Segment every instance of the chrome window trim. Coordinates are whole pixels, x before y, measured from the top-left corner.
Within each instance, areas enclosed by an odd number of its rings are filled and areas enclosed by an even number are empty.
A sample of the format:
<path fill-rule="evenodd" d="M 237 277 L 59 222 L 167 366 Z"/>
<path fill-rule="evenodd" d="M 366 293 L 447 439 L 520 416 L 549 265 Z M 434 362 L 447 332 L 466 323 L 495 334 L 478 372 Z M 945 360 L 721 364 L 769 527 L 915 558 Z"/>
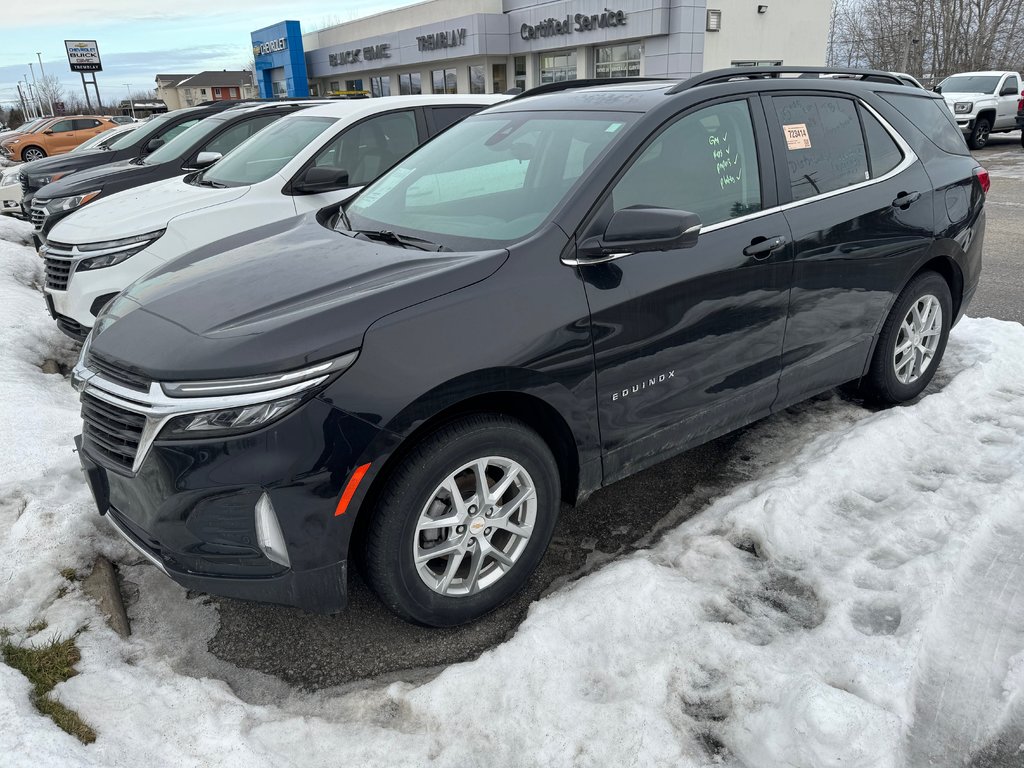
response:
<path fill-rule="evenodd" d="M 712 232 L 774 214 L 794 209 L 805 205 L 869 187 L 889 180 L 909 169 L 919 158 L 911 147 L 893 126 L 876 110 L 860 98 L 852 99 L 872 115 L 896 143 L 903 154 L 903 160 L 891 170 L 882 176 L 800 200 L 779 205 L 739 217 L 702 227 L 701 234 Z M 599 256 L 599 260 L 561 259 L 562 263 L 568 266 L 584 266 L 603 263 L 613 259 Z M 615 260 L 631 253 L 613 254 Z M 866 154 L 868 149 L 865 142 Z"/>
<path fill-rule="evenodd" d="M 80 391 L 115 406 L 140 415 L 146 419 L 131 470 L 134 474 L 138 472 L 160 432 L 169 420 L 178 416 L 221 410 L 269 402 L 307 391 L 325 382 L 330 377 L 326 374 L 311 379 L 257 392 L 207 397 L 172 398 L 163 393 L 160 383 L 152 382 L 148 393 L 141 393 L 110 381 L 79 363 L 74 368 L 72 377 Z"/>

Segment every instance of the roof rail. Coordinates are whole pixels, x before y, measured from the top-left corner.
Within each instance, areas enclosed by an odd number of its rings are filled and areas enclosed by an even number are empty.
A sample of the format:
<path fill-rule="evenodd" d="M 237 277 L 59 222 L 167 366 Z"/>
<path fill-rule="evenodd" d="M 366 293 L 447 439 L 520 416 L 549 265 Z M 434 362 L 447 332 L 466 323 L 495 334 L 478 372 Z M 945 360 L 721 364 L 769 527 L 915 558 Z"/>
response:
<path fill-rule="evenodd" d="M 546 83 L 520 92 L 513 96 L 513 100 L 515 99 L 573 89 L 605 85 L 658 81 L 659 82 L 670 82 L 674 81 L 665 78 L 645 77 L 609 77 L 607 78 L 586 78 Z"/>
<path fill-rule="evenodd" d="M 857 78 L 863 81 L 878 82 L 900 85 L 905 85 L 895 74 L 886 71 L 856 68 L 783 66 L 772 66 L 768 67 L 739 67 L 714 70 L 697 75 L 681 82 L 666 93 L 675 94 L 694 87 L 740 79 L 774 79 L 786 74 L 809 78 L 824 75 L 840 75 L 849 78 Z"/>

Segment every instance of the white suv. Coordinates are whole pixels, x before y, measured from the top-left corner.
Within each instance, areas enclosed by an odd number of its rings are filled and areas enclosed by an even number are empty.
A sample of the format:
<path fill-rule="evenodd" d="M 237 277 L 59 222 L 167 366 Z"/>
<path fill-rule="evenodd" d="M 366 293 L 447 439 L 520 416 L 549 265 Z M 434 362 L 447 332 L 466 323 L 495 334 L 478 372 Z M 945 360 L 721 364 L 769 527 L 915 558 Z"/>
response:
<path fill-rule="evenodd" d="M 128 285 L 162 265 L 194 249 L 227 236 L 317 210 L 350 197 L 430 137 L 472 113 L 508 98 L 503 95 L 419 95 L 343 101 L 305 110 L 284 117 L 253 136 L 204 171 L 131 189 L 100 200 L 55 225 L 40 251 L 46 266 L 45 290 L 49 307 L 61 330 L 74 338 L 84 338 L 102 308 Z"/>
<path fill-rule="evenodd" d="M 953 113 L 958 126 L 964 134 L 971 149 L 980 149 L 985 146 L 991 133 L 1016 130 L 1017 105 L 1021 95 L 1021 77 L 1019 73 L 1007 71 L 985 71 L 954 74 L 943 80 L 935 89 L 942 94 Z"/>

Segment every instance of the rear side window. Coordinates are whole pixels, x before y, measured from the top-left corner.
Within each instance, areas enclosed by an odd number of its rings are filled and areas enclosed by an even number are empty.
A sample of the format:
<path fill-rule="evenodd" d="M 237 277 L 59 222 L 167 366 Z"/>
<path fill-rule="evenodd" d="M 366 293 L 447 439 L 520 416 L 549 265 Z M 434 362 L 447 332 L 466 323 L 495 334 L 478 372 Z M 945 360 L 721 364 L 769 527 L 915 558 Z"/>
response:
<path fill-rule="evenodd" d="M 761 197 L 755 138 L 746 100 L 719 104 L 686 115 L 667 127 L 642 153 L 615 186 L 612 195 L 613 211 L 633 206 L 655 206 L 687 211 L 698 214 L 703 225 L 707 226 L 761 210 Z M 570 150 L 569 163 L 575 161 Z"/>
<path fill-rule="evenodd" d="M 885 175 L 899 165 L 903 158 L 902 152 L 892 137 L 872 114 L 862 109 L 861 114 L 870 162 L 871 178 L 877 178 Z"/>
<path fill-rule="evenodd" d="M 440 133 L 455 123 L 479 111 L 480 107 L 468 106 L 452 106 L 450 107 L 432 107 L 432 113 L 435 133 Z"/>
<path fill-rule="evenodd" d="M 775 97 L 771 100 L 782 128 L 782 141 L 789 171 L 793 200 L 801 200 L 861 183 L 870 178 L 866 150 L 855 103 L 849 99 L 827 96 L 789 95 Z"/>
<path fill-rule="evenodd" d="M 88 119 L 80 118 L 73 121 L 75 130 L 87 130 L 92 129 L 100 125 L 100 121 L 93 119 Z"/>
<path fill-rule="evenodd" d="M 887 93 L 878 93 L 881 97 L 901 113 L 936 146 L 949 153 L 964 155 L 970 155 L 962 133 L 957 127 L 949 110 L 944 101 L 915 95 Z"/>

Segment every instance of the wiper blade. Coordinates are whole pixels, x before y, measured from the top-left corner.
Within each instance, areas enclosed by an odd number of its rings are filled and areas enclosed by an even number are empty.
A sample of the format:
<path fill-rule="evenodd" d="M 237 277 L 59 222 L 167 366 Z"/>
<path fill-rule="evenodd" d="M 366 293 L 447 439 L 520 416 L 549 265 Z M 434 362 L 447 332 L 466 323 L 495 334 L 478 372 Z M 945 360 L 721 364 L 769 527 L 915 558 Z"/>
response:
<path fill-rule="evenodd" d="M 352 232 L 352 236 L 362 236 L 367 239 L 374 240 L 390 244 L 414 248 L 425 251 L 439 252 L 452 250 L 448 247 L 422 238 L 399 234 L 389 230 L 357 230 Z"/>
<path fill-rule="evenodd" d="M 227 185 L 213 180 L 202 178 L 197 178 L 194 183 L 199 186 L 209 187 L 214 188 L 226 188 Z"/>

